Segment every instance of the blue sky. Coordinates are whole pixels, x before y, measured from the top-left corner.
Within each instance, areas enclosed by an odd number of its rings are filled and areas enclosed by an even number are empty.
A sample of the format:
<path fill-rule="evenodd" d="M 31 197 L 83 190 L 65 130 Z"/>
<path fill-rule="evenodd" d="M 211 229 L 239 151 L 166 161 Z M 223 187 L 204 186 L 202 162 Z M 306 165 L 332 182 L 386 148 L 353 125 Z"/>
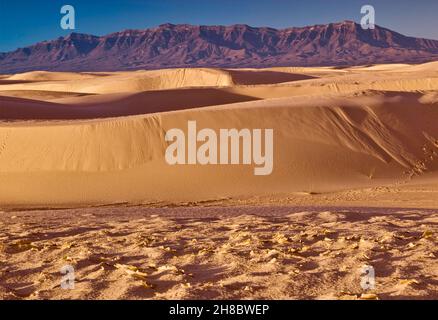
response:
<path fill-rule="evenodd" d="M 278 28 L 293 26 L 299 26 L 348 20 L 361 21 L 360 9 L 362 5 L 369 4 L 374 5 L 376 10 L 376 23 L 407 35 L 438 39 L 438 0 L 272 0 L 108 0 L 103 1 L 90 0 L 0 0 L 0 52 L 10 51 L 40 41 L 53 39 L 70 33 L 61 29 L 59 25 L 61 17 L 60 8 L 67 3 L 76 8 L 76 32 L 100 35 L 131 28 L 138 29 L 153 27 L 166 22 L 177 23 L 204 24 L 210 25 L 243 23 L 255 26 L 268 26 Z"/>

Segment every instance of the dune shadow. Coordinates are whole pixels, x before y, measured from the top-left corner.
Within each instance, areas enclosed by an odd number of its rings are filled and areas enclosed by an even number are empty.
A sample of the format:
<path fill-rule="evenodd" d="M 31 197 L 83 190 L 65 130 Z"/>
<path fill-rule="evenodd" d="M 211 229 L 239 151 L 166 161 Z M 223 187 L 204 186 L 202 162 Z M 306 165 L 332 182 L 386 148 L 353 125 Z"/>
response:
<path fill-rule="evenodd" d="M 31 80 L 7 80 L 0 79 L 0 85 L 8 85 L 13 84 L 17 84 L 34 83 L 39 81 Z"/>
<path fill-rule="evenodd" d="M 234 82 L 235 83 L 241 85 L 259 85 L 274 84 L 304 80 L 315 79 L 316 77 L 311 76 L 302 74 L 298 74 L 285 72 L 271 71 L 258 71 L 236 70 L 227 70 L 230 74 Z"/>
<path fill-rule="evenodd" d="M 251 101 L 260 99 L 255 97 L 228 92 L 220 89 L 202 88 L 195 89 L 181 89 L 154 91 L 146 91 L 123 96 L 117 95 L 108 99 L 102 100 L 101 96 L 91 97 L 88 99 L 81 98 L 78 103 L 72 102 L 68 104 L 56 103 L 13 97 L 0 96 L 0 102 L 3 106 L 0 110 L 0 120 L 65 120 L 90 119 L 116 117 L 182 110 L 217 105 L 222 105 L 234 103 Z"/>

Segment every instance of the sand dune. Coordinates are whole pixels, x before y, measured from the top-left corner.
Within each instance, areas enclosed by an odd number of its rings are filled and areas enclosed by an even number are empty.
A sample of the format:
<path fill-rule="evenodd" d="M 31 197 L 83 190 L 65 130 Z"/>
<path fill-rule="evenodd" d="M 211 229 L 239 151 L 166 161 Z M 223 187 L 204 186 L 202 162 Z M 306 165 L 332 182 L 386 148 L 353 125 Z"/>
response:
<path fill-rule="evenodd" d="M 232 84 L 231 77 L 226 73 L 220 70 L 208 69 L 168 69 L 170 70 L 156 71 L 120 72 L 108 74 L 104 74 L 104 76 L 91 76 L 79 74 L 80 81 L 76 78 L 70 79 L 66 78 L 67 73 L 61 73 L 61 75 L 49 76 L 46 72 L 43 76 L 49 80 L 42 82 L 40 81 L 23 84 L 11 85 L 7 87 L 3 86 L 1 90 L 39 90 L 69 92 L 89 93 L 98 94 L 128 92 L 134 92 L 150 90 L 161 90 L 195 86 L 196 87 L 206 87 L 228 86 Z M 34 73 L 29 74 L 25 74 L 23 78 L 29 78 L 34 79 Z"/>
<path fill-rule="evenodd" d="M 405 69 L 413 67 L 411 65 L 407 64 L 378 64 L 376 65 L 362 66 L 349 68 L 351 69 L 349 70 L 362 71 L 394 71 L 398 72 Z"/>
<path fill-rule="evenodd" d="M 422 104 L 420 94 L 369 93 L 362 96 L 342 97 L 300 97 L 248 102 L 214 107 L 110 119 L 51 123 L 10 123 L 0 127 L 1 154 L 0 165 L 2 179 L 0 197 L 1 203 L 14 204 L 26 202 L 36 204 L 87 204 L 126 201 L 137 203 L 160 200 L 171 201 L 195 201 L 212 198 L 273 193 L 308 192 L 328 192 L 352 188 L 362 188 L 391 183 L 402 183 L 424 173 L 436 170 L 438 166 L 436 151 L 438 132 L 434 119 L 438 118 L 437 104 Z M 172 128 L 186 128 L 188 120 L 196 119 L 200 128 L 273 128 L 275 133 L 275 168 L 272 175 L 261 178 L 253 175 L 250 166 L 168 166 L 164 160 L 164 132 Z M 44 109 L 36 102 L 25 104 L 36 109 Z M 21 197 L 26 193 L 26 201 Z M 205 189 L 206 181 L 210 187 Z"/>
<path fill-rule="evenodd" d="M 275 84 L 316 78 L 306 74 L 302 67 L 295 72 L 270 69 L 263 70 L 249 69 L 194 69 L 173 69 L 146 71 L 106 73 L 102 74 L 92 73 L 79 73 L 72 76 L 68 73 L 62 72 L 58 73 L 44 72 L 40 71 L 14 75 L 2 80 L 4 84 L 18 84 L 14 86 L 3 86 L 1 91 L 12 90 L 41 90 L 67 92 L 93 93 L 98 94 L 155 90 L 164 90 L 181 88 L 206 87 L 228 87 L 239 85 Z"/>
<path fill-rule="evenodd" d="M 274 84 L 315 78 L 307 74 L 267 70 L 244 69 L 240 70 L 210 69 L 174 69 L 146 71 L 105 73 L 101 74 L 93 73 L 80 73 L 71 75 L 70 73 L 33 72 L 15 75 L 2 80 L 3 84 L 10 85 L 0 87 L 0 91 L 19 90 L 31 90 L 88 93 L 99 94 L 156 90 L 164 90 L 180 88 L 198 87 L 230 87 L 236 85 Z"/>
<path fill-rule="evenodd" d="M 45 72 L 44 77 L 48 80 L 44 82 L 34 82 L 30 85 L 25 86 L 15 85 L 17 86 L 2 87 L 2 90 L 21 90 L 25 89 L 89 93 L 102 94 L 107 93 L 130 92 L 134 92 L 150 90 L 159 90 L 172 89 L 186 87 L 214 87 L 229 86 L 233 83 L 230 74 L 224 71 L 217 69 L 167 69 L 169 70 L 151 71 L 123 72 L 110 73 L 100 76 L 85 74 L 78 74 L 82 81 L 78 81 L 77 76 L 69 79 L 66 73 L 61 73 L 61 75 L 50 76 Z M 25 81 L 29 81 L 28 78 L 35 79 L 34 73 L 24 75 Z"/>
<path fill-rule="evenodd" d="M 4 205 L 45 205 L 49 206 L 127 202 L 146 203 L 153 201 L 200 201 L 204 199 L 254 196 L 270 194 L 309 194 L 413 183 L 438 170 L 438 104 L 436 94 L 438 79 L 434 72 L 404 72 L 408 68 L 429 69 L 429 65 L 418 66 L 392 65 L 361 68 L 275 68 L 263 70 L 177 69 L 96 74 L 80 74 L 40 72 L 11 76 L 7 79 L 33 82 L 0 86 L 0 118 L 8 121 L 0 124 L 0 203 Z M 187 129 L 188 120 L 196 120 L 199 128 L 273 128 L 275 133 L 274 168 L 272 175 L 261 177 L 252 175 L 252 167 L 247 165 L 194 165 L 170 166 L 163 160 L 167 144 L 164 140 L 164 133 L 171 128 Z M 401 72 L 381 72 L 400 68 Z"/>
<path fill-rule="evenodd" d="M 18 74 L 12 75 L 5 79 L 10 80 L 14 80 L 33 81 L 37 82 L 38 81 L 63 81 L 80 80 L 93 78 L 97 77 L 98 73 L 84 73 L 62 72 L 35 71 L 29 72 Z"/>
<path fill-rule="evenodd" d="M 421 72 L 419 71 L 426 72 L 438 72 L 438 63 L 436 60 L 435 62 L 431 62 L 418 65 L 410 66 L 409 69 L 411 71 L 416 71 Z"/>

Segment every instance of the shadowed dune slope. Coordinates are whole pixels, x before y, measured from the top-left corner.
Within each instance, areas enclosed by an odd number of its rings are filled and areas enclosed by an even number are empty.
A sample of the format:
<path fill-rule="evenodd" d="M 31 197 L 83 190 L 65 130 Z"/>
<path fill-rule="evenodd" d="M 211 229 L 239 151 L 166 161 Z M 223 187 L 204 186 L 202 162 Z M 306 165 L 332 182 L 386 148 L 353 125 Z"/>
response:
<path fill-rule="evenodd" d="M 289 82 L 311 79 L 314 79 L 315 77 L 303 74 L 284 72 L 269 70 L 227 70 L 231 77 L 234 84 L 237 85 L 250 85 L 271 84 L 275 84 Z"/>
<path fill-rule="evenodd" d="M 13 97 L 26 99 L 30 100 L 47 101 L 53 101 L 53 100 L 71 97 L 82 97 L 90 95 L 94 95 L 92 94 L 81 93 L 71 92 L 45 91 L 35 90 L 8 90 L 6 91 L 0 91 L 0 101 L 4 97 Z"/>
<path fill-rule="evenodd" d="M 158 91 L 147 91 L 138 93 L 97 95 L 92 96 L 57 99 L 56 102 L 49 102 L 10 97 L 0 96 L 0 100 L 2 107 L 0 110 L 0 119 L 15 120 L 50 119 L 55 120 L 106 118 L 177 110 L 214 105 L 228 104 L 238 102 L 257 100 L 257 98 L 229 92 L 223 91 L 219 89 L 207 89 L 189 89 Z"/>

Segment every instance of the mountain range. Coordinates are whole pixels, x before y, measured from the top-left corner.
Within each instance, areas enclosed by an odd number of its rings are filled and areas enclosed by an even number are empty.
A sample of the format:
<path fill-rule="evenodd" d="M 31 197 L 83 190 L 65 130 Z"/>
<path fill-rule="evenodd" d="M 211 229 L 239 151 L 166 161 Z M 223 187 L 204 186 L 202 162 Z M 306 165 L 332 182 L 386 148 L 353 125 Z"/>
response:
<path fill-rule="evenodd" d="M 281 29 L 281 30 L 265 27 L 253 27 L 241 24 L 228 26 L 199 26 L 184 24 L 175 25 L 169 23 L 145 30 L 127 30 L 102 36 L 75 33 L 49 41 L 45 41 L 7 53 L 0 53 L 0 73 L 15 73 L 36 70 L 65 71 L 106 71 L 148 69 L 179 67 L 263 67 L 286 66 L 346 66 L 382 63 L 420 63 L 438 59 L 438 41 L 407 36 L 379 26 L 365 31 L 360 25 L 352 21 L 344 21 L 338 23 Z"/>

